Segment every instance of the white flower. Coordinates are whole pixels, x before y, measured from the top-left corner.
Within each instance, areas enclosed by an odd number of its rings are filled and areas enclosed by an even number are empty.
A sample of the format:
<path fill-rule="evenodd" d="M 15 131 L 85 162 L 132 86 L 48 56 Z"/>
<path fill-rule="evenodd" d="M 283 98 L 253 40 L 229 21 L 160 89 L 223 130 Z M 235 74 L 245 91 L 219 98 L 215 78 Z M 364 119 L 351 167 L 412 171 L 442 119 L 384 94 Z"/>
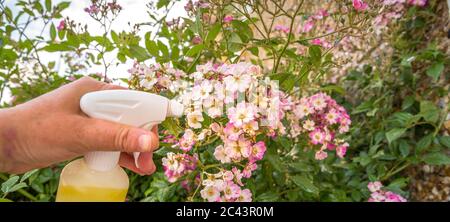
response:
<path fill-rule="evenodd" d="M 191 76 L 195 81 L 202 80 L 203 78 L 203 73 L 201 72 L 195 72 L 191 74 Z"/>
<path fill-rule="evenodd" d="M 315 122 L 311 120 L 306 120 L 303 125 L 303 128 L 309 131 L 310 131 L 314 130 Z"/>
<path fill-rule="evenodd" d="M 201 122 L 203 121 L 203 117 L 201 112 L 199 111 L 195 111 L 187 114 L 188 125 L 193 128 L 196 129 L 197 129 L 202 127 Z"/>
<path fill-rule="evenodd" d="M 252 104 L 246 104 L 245 102 L 241 102 L 235 107 L 230 108 L 228 111 L 228 117 L 231 123 L 233 123 L 236 127 L 240 127 L 244 124 L 249 122 L 253 120 L 255 116 L 255 111 L 251 105 Z"/>
<path fill-rule="evenodd" d="M 243 92 L 248 88 L 249 88 L 251 82 L 251 78 L 249 75 L 243 74 L 245 75 L 231 75 L 224 78 L 224 81 L 226 85 L 226 89 L 229 91 L 233 92 L 240 91 L 238 92 Z"/>
<path fill-rule="evenodd" d="M 158 80 L 159 79 L 149 76 L 144 76 L 140 81 L 140 85 L 145 88 L 148 89 L 149 89 L 153 88 L 154 84 L 156 84 Z"/>
<path fill-rule="evenodd" d="M 199 85 L 194 86 L 192 93 L 192 99 L 195 100 L 203 100 L 209 97 L 210 92 L 212 92 L 213 87 L 210 83 L 209 81 L 205 80 Z"/>
<path fill-rule="evenodd" d="M 220 193 L 218 189 L 216 187 L 212 186 L 206 186 L 205 188 L 200 191 L 201 197 L 204 199 L 208 200 L 209 202 L 213 202 L 217 201 L 220 197 Z"/>
<path fill-rule="evenodd" d="M 184 165 L 179 163 L 179 161 L 174 157 L 176 157 L 175 153 L 171 152 L 166 154 L 168 155 L 162 159 L 162 165 L 166 167 L 170 170 L 178 173 L 182 172 L 184 169 Z"/>
<path fill-rule="evenodd" d="M 215 148 L 215 150 L 214 155 L 217 160 L 221 161 L 221 163 L 229 163 L 231 160 L 229 156 L 225 153 L 225 150 L 223 146 L 224 145 L 220 145 Z"/>
<path fill-rule="evenodd" d="M 304 117 L 309 115 L 311 112 L 311 107 L 302 103 L 301 103 L 296 106 L 295 107 L 293 111 L 296 116 L 300 119 Z"/>

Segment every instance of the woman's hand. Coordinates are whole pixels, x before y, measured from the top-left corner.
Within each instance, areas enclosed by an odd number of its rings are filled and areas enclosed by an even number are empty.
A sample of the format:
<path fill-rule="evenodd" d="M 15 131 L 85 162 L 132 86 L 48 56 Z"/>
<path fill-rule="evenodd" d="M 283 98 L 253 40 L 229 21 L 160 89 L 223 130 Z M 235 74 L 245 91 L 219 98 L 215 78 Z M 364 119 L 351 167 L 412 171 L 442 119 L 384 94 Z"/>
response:
<path fill-rule="evenodd" d="M 91 151 L 119 151 L 123 152 L 120 157 L 120 165 L 142 175 L 147 174 L 152 174 L 156 168 L 152 158 L 154 150 L 158 148 L 159 140 L 156 126 L 151 131 L 102 120 L 89 118 L 81 110 L 79 105 L 81 96 L 91 91 L 122 89 L 122 87 L 100 82 L 88 77 L 80 79 L 18 106 L 0 110 L 0 172 L 19 173 L 25 172 L 31 169 L 46 167 L 53 164 L 81 156 Z M 139 158 L 139 168 L 135 168 L 133 156 L 129 152 L 142 152 Z"/>

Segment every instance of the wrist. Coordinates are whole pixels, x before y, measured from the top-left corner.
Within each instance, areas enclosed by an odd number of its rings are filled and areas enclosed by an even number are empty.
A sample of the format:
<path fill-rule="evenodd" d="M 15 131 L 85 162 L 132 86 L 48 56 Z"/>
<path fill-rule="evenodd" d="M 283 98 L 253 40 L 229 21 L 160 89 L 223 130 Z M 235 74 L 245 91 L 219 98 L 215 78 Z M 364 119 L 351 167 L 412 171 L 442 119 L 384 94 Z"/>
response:
<path fill-rule="evenodd" d="M 13 153 L 15 145 L 15 140 L 16 132 L 15 121 L 13 117 L 14 108 L 4 108 L 0 110 L 0 172 L 11 172 L 13 169 Z"/>

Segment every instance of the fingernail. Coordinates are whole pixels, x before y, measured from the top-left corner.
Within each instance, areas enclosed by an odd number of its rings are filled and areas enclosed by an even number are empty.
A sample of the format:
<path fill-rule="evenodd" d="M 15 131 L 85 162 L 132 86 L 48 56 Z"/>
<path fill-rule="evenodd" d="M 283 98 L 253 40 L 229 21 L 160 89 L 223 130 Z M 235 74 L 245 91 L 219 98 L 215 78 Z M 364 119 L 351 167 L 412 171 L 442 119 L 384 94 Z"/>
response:
<path fill-rule="evenodd" d="M 149 151 L 150 149 L 151 140 L 151 136 L 149 135 L 141 135 L 139 138 L 139 145 L 141 149 L 145 151 Z"/>

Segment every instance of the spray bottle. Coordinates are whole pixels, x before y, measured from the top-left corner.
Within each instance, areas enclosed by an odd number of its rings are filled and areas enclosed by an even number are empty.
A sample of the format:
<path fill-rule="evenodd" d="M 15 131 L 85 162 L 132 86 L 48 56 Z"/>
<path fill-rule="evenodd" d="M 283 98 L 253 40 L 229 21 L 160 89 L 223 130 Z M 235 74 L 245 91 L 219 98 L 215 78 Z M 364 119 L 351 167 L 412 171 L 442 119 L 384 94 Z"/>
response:
<path fill-rule="evenodd" d="M 73 161 L 66 165 L 62 171 L 60 178 L 56 200 L 58 202 L 67 202 L 71 201 L 82 202 L 92 201 L 105 202 L 113 201 L 118 202 L 125 201 L 126 195 L 128 190 L 129 182 L 127 174 L 118 164 L 120 152 L 113 152 L 97 151 L 88 153 L 84 157 Z M 80 106 L 82 111 L 91 117 L 143 128 L 150 129 L 155 125 L 164 121 L 166 117 L 180 117 L 183 113 L 183 105 L 173 100 L 170 100 L 162 96 L 144 92 L 129 90 L 104 90 L 85 94 L 80 101 Z M 133 153 L 137 168 L 139 153 Z"/>

